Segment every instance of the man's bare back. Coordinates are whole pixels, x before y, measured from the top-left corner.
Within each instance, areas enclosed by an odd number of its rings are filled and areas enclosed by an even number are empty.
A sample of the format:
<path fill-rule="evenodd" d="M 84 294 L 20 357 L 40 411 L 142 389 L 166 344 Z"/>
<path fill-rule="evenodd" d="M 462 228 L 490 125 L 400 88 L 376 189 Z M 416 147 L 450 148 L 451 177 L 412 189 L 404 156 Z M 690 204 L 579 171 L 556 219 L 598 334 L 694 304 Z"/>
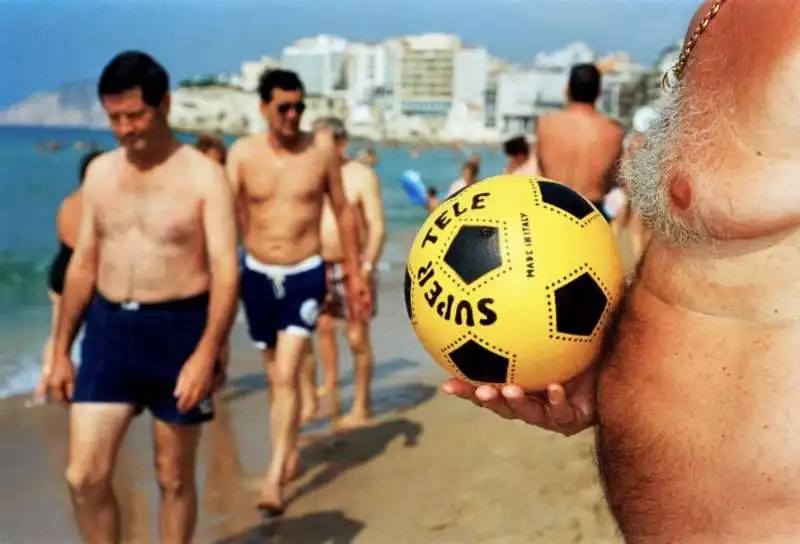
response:
<path fill-rule="evenodd" d="M 564 111 L 554 113 L 542 118 L 538 124 L 536 149 L 538 154 L 538 160 L 543 177 L 555 180 L 565 184 L 577 191 L 592 202 L 600 202 L 611 187 L 612 173 L 619 158 L 624 134 L 621 128 L 593 109 L 577 104 L 569 107 Z"/>
<path fill-rule="evenodd" d="M 147 302 L 186 298 L 208 290 L 210 277 L 206 256 L 204 231 L 202 227 L 203 200 L 208 191 L 208 184 L 224 182 L 221 168 L 211 165 L 200 153 L 188 146 L 181 146 L 163 163 L 147 172 L 139 172 L 125 158 L 125 151 L 121 149 L 100 157 L 86 186 L 86 198 L 92 199 L 93 208 L 97 210 L 95 220 L 98 242 L 99 263 L 97 285 L 100 292 L 110 300 Z"/>
<path fill-rule="evenodd" d="M 243 216 L 241 220 L 247 224 L 244 229 L 244 244 L 248 252 L 260 262 L 283 265 L 293 264 L 320 253 L 320 217 L 327 188 L 327 177 L 330 161 L 334 160 L 332 147 L 322 145 L 309 134 L 305 134 L 298 151 L 290 154 L 277 152 L 268 141 L 266 134 L 255 134 L 238 141 L 230 148 L 229 167 L 235 169 L 240 180 L 239 201 Z"/>

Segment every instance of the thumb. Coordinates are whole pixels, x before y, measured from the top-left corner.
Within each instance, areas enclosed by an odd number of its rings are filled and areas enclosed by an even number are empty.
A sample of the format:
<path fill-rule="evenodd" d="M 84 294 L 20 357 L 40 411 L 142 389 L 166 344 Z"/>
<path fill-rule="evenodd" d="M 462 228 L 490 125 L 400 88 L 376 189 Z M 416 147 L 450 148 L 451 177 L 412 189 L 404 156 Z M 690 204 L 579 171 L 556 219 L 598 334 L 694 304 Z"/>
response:
<path fill-rule="evenodd" d="M 179 374 L 175 387 L 173 391 L 173 396 L 177 398 L 179 398 L 182 394 L 184 388 L 182 374 Z"/>

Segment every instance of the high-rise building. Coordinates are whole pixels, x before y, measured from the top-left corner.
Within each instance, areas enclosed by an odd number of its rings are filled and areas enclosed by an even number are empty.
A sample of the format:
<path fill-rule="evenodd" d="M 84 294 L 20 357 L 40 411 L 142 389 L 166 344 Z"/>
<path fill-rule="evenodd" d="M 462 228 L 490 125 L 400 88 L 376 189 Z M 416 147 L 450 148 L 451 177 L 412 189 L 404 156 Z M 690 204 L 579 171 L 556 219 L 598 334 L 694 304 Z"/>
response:
<path fill-rule="evenodd" d="M 311 38 L 303 38 L 284 48 L 282 54 L 281 63 L 284 68 L 297 72 L 302 81 L 309 95 L 330 96 L 339 91 L 344 91 L 348 86 L 347 59 L 349 42 L 342 37 L 327 35 L 319 35 Z"/>
<path fill-rule="evenodd" d="M 246 61 L 242 63 L 239 74 L 231 78 L 231 84 L 237 86 L 246 91 L 251 92 L 255 92 L 258 86 L 259 80 L 262 74 L 266 69 L 277 68 L 280 64 L 278 60 L 264 56 L 260 60 L 252 61 Z"/>
<path fill-rule="evenodd" d="M 445 34 L 425 34 L 416 36 L 408 36 L 403 39 L 400 63 L 400 73 L 402 77 L 399 88 L 401 110 L 404 115 L 428 117 L 447 117 L 452 103 L 456 53 L 461 47 L 461 42 L 457 36 Z"/>
<path fill-rule="evenodd" d="M 465 48 L 455 51 L 453 77 L 453 99 L 473 104 L 483 104 L 484 96 L 488 86 L 490 67 L 490 57 L 486 48 Z"/>
<path fill-rule="evenodd" d="M 350 101 L 359 104 L 369 102 L 378 89 L 386 89 L 392 80 L 390 60 L 391 55 L 386 44 L 351 43 L 348 49 L 348 97 Z"/>

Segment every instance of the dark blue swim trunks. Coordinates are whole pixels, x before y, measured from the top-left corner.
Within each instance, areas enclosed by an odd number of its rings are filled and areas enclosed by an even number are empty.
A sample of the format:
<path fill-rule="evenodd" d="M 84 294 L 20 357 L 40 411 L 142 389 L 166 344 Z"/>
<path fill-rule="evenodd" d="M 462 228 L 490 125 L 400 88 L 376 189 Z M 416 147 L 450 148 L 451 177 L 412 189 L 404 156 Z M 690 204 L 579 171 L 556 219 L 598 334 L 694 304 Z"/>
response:
<path fill-rule="evenodd" d="M 326 293 L 325 266 L 320 256 L 314 256 L 293 265 L 270 265 L 259 262 L 250 255 L 244 255 L 240 288 L 250 336 L 254 344 L 260 349 L 275 347 L 278 332 L 281 331 L 302 336 L 310 336 L 315 329 L 320 309 Z"/>
<path fill-rule="evenodd" d="M 193 353 L 201 338 L 206 325 L 209 299 L 208 293 L 188 298 L 155 303 L 119 303 L 110 301 L 96 292 L 85 316 L 85 335 L 81 345 L 81 354 L 73 399 L 73 403 L 118 403 L 134 405 L 138 411 L 149 409 L 154 418 L 169 423 L 182 425 L 206 422 L 214 418 L 214 406 L 210 395 L 186 414 L 178 410 L 173 392 L 182 367 Z"/>

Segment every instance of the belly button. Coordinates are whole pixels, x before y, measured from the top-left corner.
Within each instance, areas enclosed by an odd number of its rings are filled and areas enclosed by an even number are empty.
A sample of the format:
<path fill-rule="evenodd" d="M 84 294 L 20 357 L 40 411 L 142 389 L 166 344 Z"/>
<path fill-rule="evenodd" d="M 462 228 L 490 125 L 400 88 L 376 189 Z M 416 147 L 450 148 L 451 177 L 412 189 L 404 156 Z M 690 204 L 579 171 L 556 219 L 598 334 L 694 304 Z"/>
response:
<path fill-rule="evenodd" d="M 680 210 L 686 210 L 690 207 L 692 199 L 692 193 L 691 186 L 685 178 L 681 177 L 676 177 L 670 184 L 670 200 L 673 206 Z"/>

